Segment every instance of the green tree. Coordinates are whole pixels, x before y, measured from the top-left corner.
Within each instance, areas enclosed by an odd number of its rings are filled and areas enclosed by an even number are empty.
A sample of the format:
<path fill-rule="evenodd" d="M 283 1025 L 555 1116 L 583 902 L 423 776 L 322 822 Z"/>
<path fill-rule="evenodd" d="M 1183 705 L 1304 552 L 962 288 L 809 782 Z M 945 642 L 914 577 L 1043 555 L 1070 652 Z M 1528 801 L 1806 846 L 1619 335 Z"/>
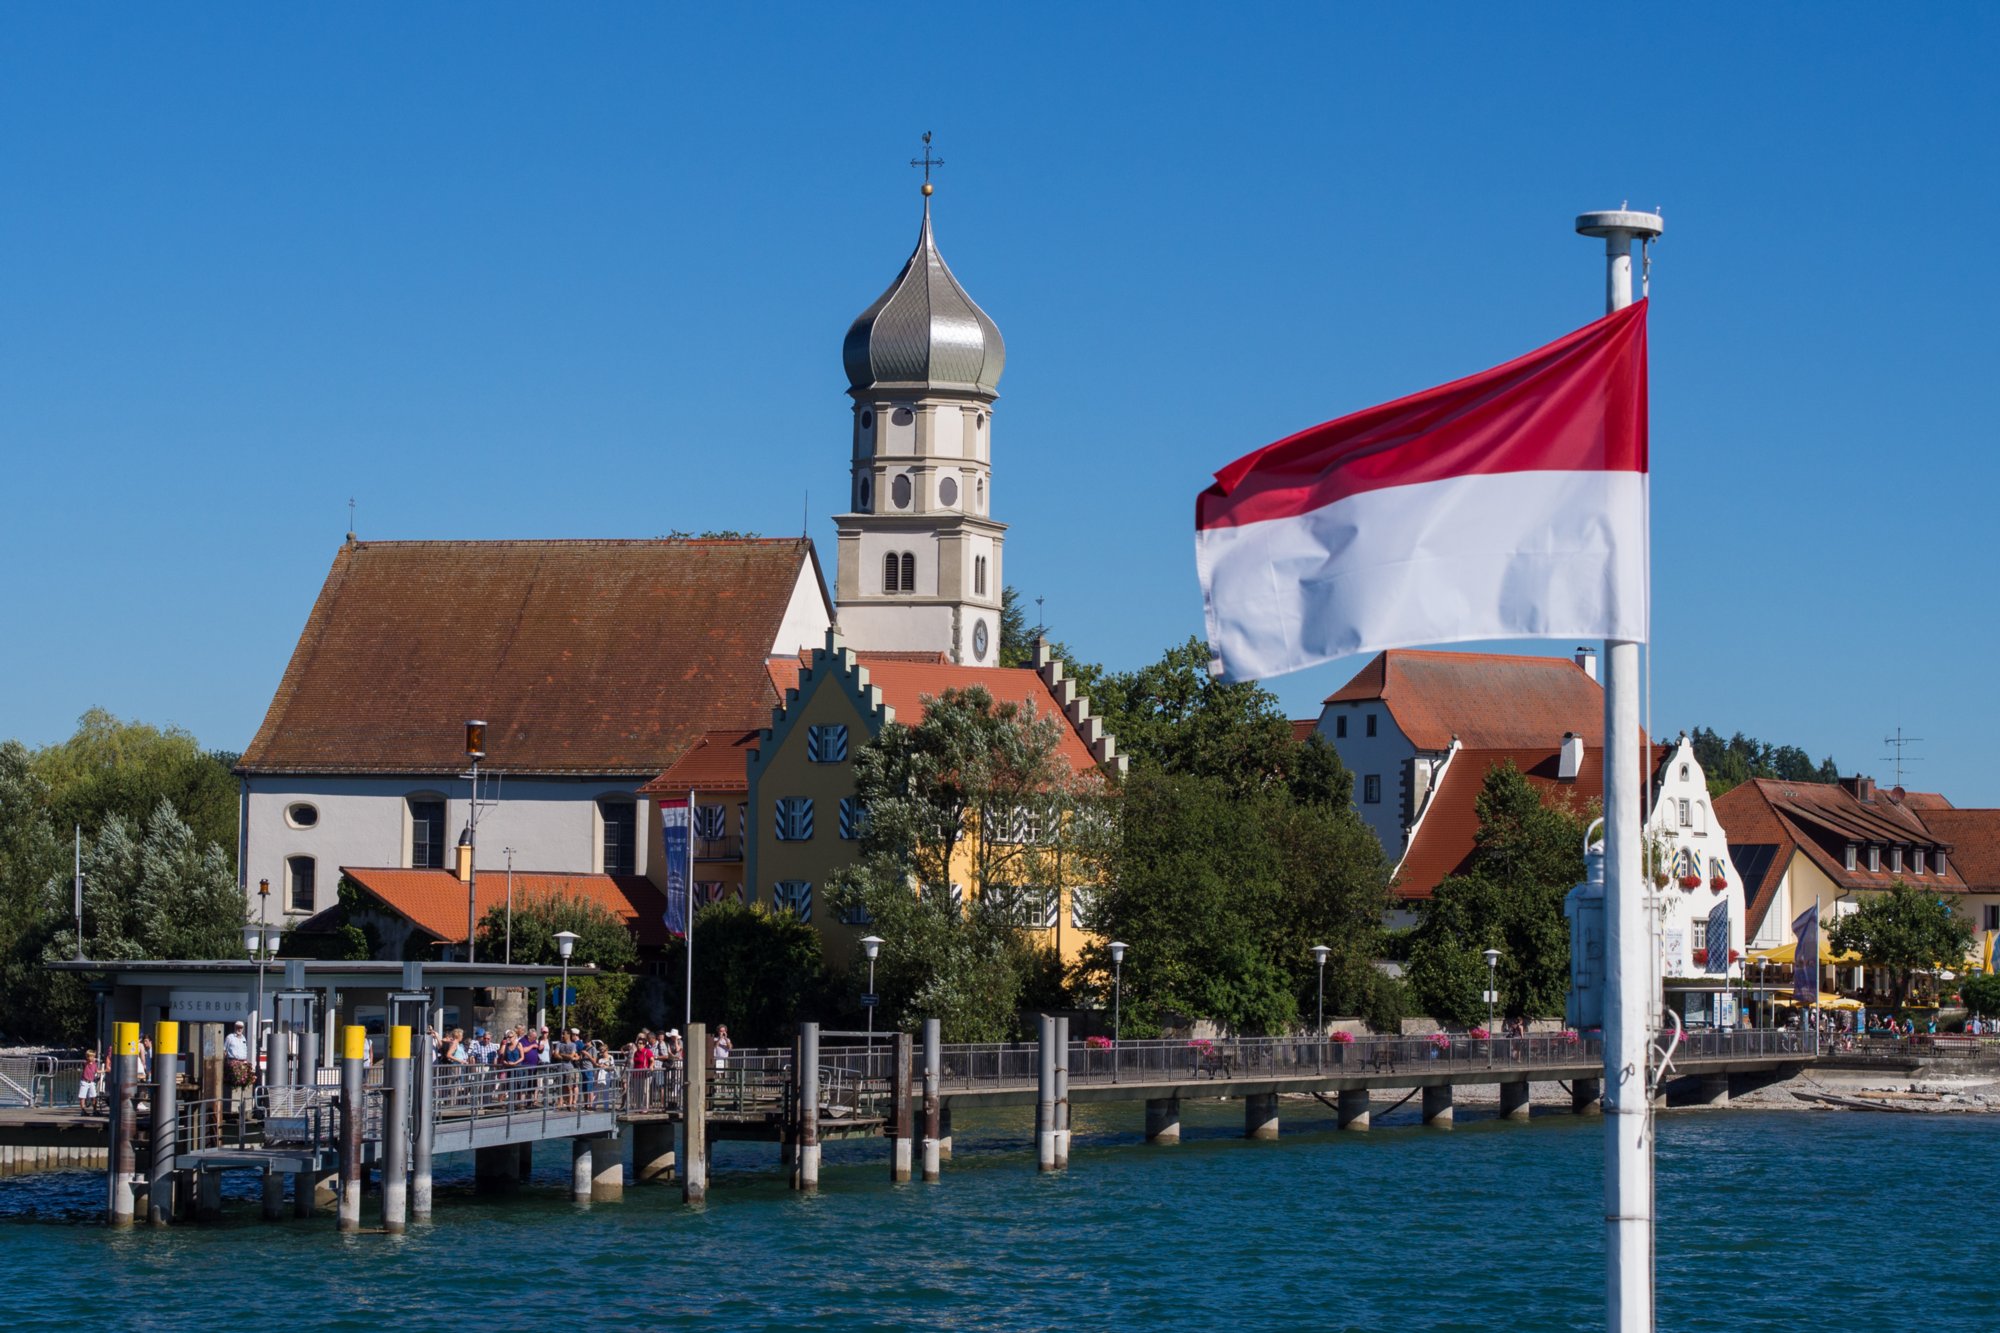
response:
<path fill-rule="evenodd" d="M 1828 931 L 1828 944 L 1835 953 L 1858 952 L 1866 965 L 1891 972 L 1894 1003 L 1899 1008 L 1907 1001 L 1916 972 L 1962 967 L 1974 934 L 1970 926 L 1933 892 L 1915 888 L 1897 877 L 1887 891 L 1862 898 L 1852 912 L 1838 918 Z"/>
<path fill-rule="evenodd" d="M 635 977 L 620 971 L 636 962 L 637 952 L 630 930 L 619 916 L 593 900 L 561 887 L 549 894 L 526 896 L 515 902 L 512 918 L 512 956 L 515 963 L 558 968 L 562 960 L 556 933 L 567 930 L 577 935 L 570 960 L 572 967 L 594 964 L 600 971 L 596 976 L 571 977 L 576 996 L 569 1008 L 569 1023 L 592 1035 L 619 1039 L 641 1024 L 632 1010 Z M 498 958 L 505 947 L 508 915 L 504 905 L 495 905 L 480 920 L 477 933 L 480 956 Z M 561 972 L 551 971 L 550 985 L 560 987 Z"/>
<path fill-rule="evenodd" d="M 1476 803 L 1479 826 L 1468 874 L 1448 877 L 1437 888 L 1410 940 L 1409 983 L 1418 1005 L 1439 1020 L 1470 1025 L 1486 1021 L 1486 948 L 1499 949 L 1500 1011 L 1509 1016 L 1539 1017 L 1563 1013 L 1568 983 L 1569 949 L 1563 899 L 1584 874 L 1582 843 L 1591 807 L 1548 804 L 1510 762 L 1489 770 Z"/>
<path fill-rule="evenodd" d="M 725 902 L 699 908 L 694 922 L 694 1018 L 710 1025 L 726 1024 L 737 1045 L 762 1046 L 781 1044 L 791 1035 L 800 1016 L 815 1012 L 825 987 L 821 940 L 818 931 L 789 912 L 774 912 L 760 905 Z M 685 945 L 675 940 L 663 953 L 661 970 L 667 981 L 668 1017 L 677 1024 L 682 1013 L 686 971 Z"/>
<path fill-rule="evenodd" d="M 1970 1014 L 1981 1017 L 2000 1017 L 2000 975 L 1980 972 L 1963 976 L 1960 985 L 1960 998 Z"/>
<path fill-rule="evenodd" d="M 50 990 L 53 976 L 44 966 L 44 956 L 55 930 L 69 917 L 71 898 L 67 884 L 68 848 L 57 839 L 46 816 L 47 788 L 29 750 L 17 741 L 0 742 L 0 1028 L 10 1037 L 31 1039 L 64 1035 L 61 1025 L 44 1026 L 51 1016 Z"/>
<path fill-rule="evenodd" d="M 877 971 L 883 1018 L 894 1027 L 938 1016 L 953 1041 L 996 1041 L 1014 1033 L 1022 997 L 1049 971 L 1026 931 L 1048 896 L 1065 885 L 1094 884 L 1115 825 L 1110 791 L 1095 770 L 1078 775 L 1062 753 L 1062 724 L 1019 704 L 997 703 L 985 689 L 975 688 L 927 700 L 923 721 L 915 727 L 892 724 L 856 755 L 857 793 L 867 812 L 858 860 L 829 881 L 829 899 L 839 911 L 867 917 L 885 944 Z"/>
<path fill-rule="evenodd" d="M 202 750 L 194 736 L 182 729 L 121 720 L 106 710 L 94 708 L 83 714 L 73 735 L 36 753 L 34 762 L 46 788 L 47 816 L 59 836 L 78 824 L 89 838 L 110 815 L 119 815 L 132 827 L 144 826 L 162 801 L 169 802 L 191 829 L 198 846 L 217 845 L 232 857 L 237 846 L 239 789 L 231 770 L 237 756 Z"/>
<path fill-rule="evenodd" d="M 1002 667 L 1016 667 L 1031 664 L 1033 656 L 1033 632 L 1025 623 L 1025 616 L 1017 590 L 1012 585 L 1003 587 L 999 639 L 998 664 Z"/>
<path fill-rule="evenodd" d="M 1752 777 L 1805 782 L 1833 783 L 1839 779 L 1839 769 L 1830 755 L 1816 766 L 1805 751 L 1795 746 L 1768 744 L 1737 731 L 1726 741 L 1713 729 L 1697 728 L 1688 735 L 1697 760 L 1702 764 L 1711 796 L 1719 796 Z"/>

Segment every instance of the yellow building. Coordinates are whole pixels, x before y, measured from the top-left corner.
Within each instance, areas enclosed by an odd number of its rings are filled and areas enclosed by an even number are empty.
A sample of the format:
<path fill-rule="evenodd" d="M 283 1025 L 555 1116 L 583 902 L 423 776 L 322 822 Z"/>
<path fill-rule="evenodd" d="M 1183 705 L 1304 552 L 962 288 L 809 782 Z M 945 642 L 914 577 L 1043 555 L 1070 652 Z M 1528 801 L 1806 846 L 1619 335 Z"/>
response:
<path fill-rule="evenodd" d="M 854 861 L 860 849 L 860 812 L 855 795 L 854 755 L 892 722 L 919 725 L 927 702 L 953 689 L 985 688 L 999 704 L 1019 704 L 1062 723 L 1060 754 L 1076 773 L 1124 770 L 1114 741 L 1044 647 L 1038 647 L 1036 666 L 1013 668 L 959 666 L 934 652 L 853 652 L 830 632 L 827 644 L 801 659 L 772 659 L 774 677 L 791 677 L 769 728 L 760 733 L 746 765 L 749 819 L 744 880 L 750 900 L 795 913 L 820 928 L 829 961 L 845 961 L 865 925 L 836 919 L 822 889 L 831 874 Z M 1014 907 L 1023 926 L 1067 961 L 1074 960 L 1086 941 L 1087 885 L 1068 883 L 1060 872 L 1054 882 L 1029 888 Z M 1021 837 L 978 827 L 976 819 L 953 856 L 953 894 L 960 902 L 977 877 L 972 871 L 981 838 Z"/>
<path fill-rule="evenodd" d="M 745 763 L 759 732 L 735 729 L 706 732 L 666 771 L 640 788 L 639 795 L 647 798 L 649 847 L 663 849 L 660 802 L 692 799 L 691 857 L 696 908 L 720 901 L 746 901 L 743 870 L 750 817 Z M 663 864 L 654 879 L 665 888 L 667 875 Z M 663 862 L 663 853 L 655 852 L 654 862 Z"/>

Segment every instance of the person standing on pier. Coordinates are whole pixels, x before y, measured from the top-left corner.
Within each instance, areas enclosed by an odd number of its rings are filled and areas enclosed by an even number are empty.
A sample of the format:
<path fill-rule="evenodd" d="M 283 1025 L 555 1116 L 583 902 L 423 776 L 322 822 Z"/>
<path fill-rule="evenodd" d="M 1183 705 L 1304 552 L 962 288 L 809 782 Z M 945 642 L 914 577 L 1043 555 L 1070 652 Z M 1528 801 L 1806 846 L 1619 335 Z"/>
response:
<path fill-rule="evenodd" d="M 95 1048 L 89 1048 L 86 1053 L 82 1067 L 78 1093 L 79 1111 L 89 1115 L 99 1109 L 99 1096 L 98 1087 L 101 1075 L 98 1052 Z"/>
<path fill-rule="evenodd" d="M 231 1110 L 240 1118 L 247 1118 L 255 1081 L 255 1074 L 250 1062 L 250 1053 L 243 1020 L 238 1020 L 224 1038 L 226 1079 L 229 1089 L 229 1102 Z"/>
<path fill-rule="evenodd" d="M 726 1071 L 727 1062 L 733 1048 L 726 1025 L 718 1025 L 715 1037 L 711 1039 L 710 1045 L 713 1056 L 713 1067 L 719 1073 Z"/>

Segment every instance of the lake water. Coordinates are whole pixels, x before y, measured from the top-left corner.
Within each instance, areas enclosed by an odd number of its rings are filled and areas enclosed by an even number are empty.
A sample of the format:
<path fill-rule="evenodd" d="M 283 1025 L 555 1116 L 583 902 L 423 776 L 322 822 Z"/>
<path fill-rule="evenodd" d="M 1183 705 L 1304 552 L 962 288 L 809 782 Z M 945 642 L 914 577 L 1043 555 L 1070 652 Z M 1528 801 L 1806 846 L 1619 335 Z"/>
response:
<path fill-rule="evenodd" d="M 1467 1117 L 1452 1131 L 1419 1128 L 1409 1106 L 1365 1134 L 1335 1132 L 1328 1110 L 1286 1101 L 1283 1141 L 1243 1142 L 1240 1104 L 1184 1104 L 1185 1143 L 1171 1148 L 1140 1143 L 1141 1106 L 1078 1106 L 1070 1171 L 1037 1175 L 1024 1114 L 962 1115 L 942 1185 L 890 1185 L 881 1142 L 829 1144 L 820 1195 L 800 1198 L 783 1188 L 772 1145 L 719 1145 L 709 1205 L 688 1210 L 674 1188 L 628 1189 L 623 1203 L 584 1208 L 566 1202 L 567 1152 L 545 1148 L 533 1186 L 508 1200 L 474 1199 L 468 1159 L 445 1159 L 434 1222 L 403 1237 L 335 1235 L 332 1219 L 259 1223 L 247 1176 L 224 1224 L 115 1234 L 97 1223 L 102 1177 L 74 1172 L 0 1180 L 0 1304 L 10 1333 L 39 1328 L 485 1330 L 696 1322 L 733 1330 L 802 1327 L 1106 1328 L 1554 1329 L 1599 1326 L 1602 1300 L 1601 1120 L 1539 1114 L 1527 1125 Z M 1997 1328 L 2000 1318 L 1981 1184 L 2000 1125 L 1987 1117 L 1741 1111 L 1664 1113 L 1658 1151 L 1660 1328 L 1671 1330 Z"/>

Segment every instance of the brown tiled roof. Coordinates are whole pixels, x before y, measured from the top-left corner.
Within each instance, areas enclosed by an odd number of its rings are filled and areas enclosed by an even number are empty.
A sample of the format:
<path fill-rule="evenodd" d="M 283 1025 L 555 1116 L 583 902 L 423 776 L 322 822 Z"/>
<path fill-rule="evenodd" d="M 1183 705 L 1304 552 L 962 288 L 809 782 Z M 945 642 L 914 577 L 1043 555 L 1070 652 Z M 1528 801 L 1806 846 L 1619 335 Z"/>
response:
<path fill-rule="evenodd" d="M 747 752 L 756 745 L 760 732 L 729 729 L 709 732 L 699 739 L 664 772 L 638 789 L 640 795 L 685 796 L 689 791 L 716 792 L 747 791 Z"/>
<path fill-rule="evenodd" d="M 1565 732 L 1575 732 L 1591 747 L 1602 743 L 1604 704 L 1601 686 L 1569 658 L 1397 649 L 1379 653 L 1325 703 L 1384 702 L 1397 725 L 1420 751 L 1446 751 L 1454 735 L 1467 749 L 1542 749 L 1557 746 Z"/>
<path fill-rule="evenodd" d="M 1947 854 L 1945 874 L 1936 874 L 1934 862 L 1923 877 L 1916 875 L 1912 864 L 1897 872 L 1885 851 L 1879 872 L 1867 869 L 1866 848 L 1870 845 L 1932 849 L 1951 842 L 1927 825 L 1954 812 L 1940 809 L 1913 812 L 1887 791 L 1877 790 L 1869 801 L 1856 794 L 1854 780 L 1832 784 L 1753 778 L 1715 800 L 1716 817 L 1728 831 L 1732 857 L 1739 865 L 1756 862 L 1751 847 L 1777 847 L 1757 885 L 1746 884 L 1746 929 L 1753 937 L 1774 901 L 1777 885 L 1797 854 L 1806 857 L 1837 886 L 1851 891 L 1884 891 L 1898 879 L 1943 892 L 1965 892 L 1968 886 L 1956 853 Z M 1851 842 L 1860 849 L 1855 870 L 1845 868 L 1845 848 Z"/>
<path fill-rule="evenodd" d="M 894 709 L 896 722 L 913 727 L 922 723 L 925 699 L 942 696 L 947 690 L 964 690 L 976 686 L 985 688 L 997 703 L 1031 704 L 1039 717 L 1055 719 L 1061 731 L 1060 751 L 1076 773 L 1090 772 L 1096 765 L 1091 752 L 1038 672 L 1030 667 L 1004 668 L 953 665 L 944 660 L 912 660 L 908 654 L 857 652 L 858 664 L 867 669 L 869 683 L 881 689 L 884 703 Z"/>
<path fill-rule="evenodd" d="M 466 889 L 451 871 L 436 869 L 342 867 L 340 872 L 384 906 L 410 920 L 418 929 L 446 943 L 463 943 L 466 920 Z M 523 903 L 560 894 L 585 898 L 612 912 L 627 924 L 641 947 L 659 947 L 669 939 L 664 923 L 665 896 L 644 876 L 530 872 L 517 870 L 512 876 L 515 907 L 518 911 Z M 478 917 L 507 900 L 508 877 L 505 871 L 482 871 L 476 875 L 475 909 Z"/>
<path fill-rule="evenodd" d="M 658 774 L 709 729 L 761 725 L 775 700 L 766 664 L 803 566 L 819 577 L 809 540 L 366 542 L 341 546 L 263 723 L 239 762 L 240 773 L 449 773 L 464 768 L 462 723 L 473 717 L 488 721 L 488 769 L 520 773 Z"/>
<path fill-rule="evenodd" d="M 1573 782 L 1559 779 L 1560 746 L 1531 749 L 1463 749 L 1455 754 L 1430 799 L 1396 875 L 1395 894 L 1403 900 L 1429 899 L 1444 878 L 1469 870 L 1478 828 L 1476 800 L 1491 769 L 1510 760 L 1541 796 L 1545 805 L 1567 808 L 1580 815 L 1603 793 L 1603 753 L 1601 747 L 1586 746 L 1579 774 Z"/>
<path fill-rule="evenodd" d="M 1970 892 L 2000 892 L 2000 809 L 1929 808 L 1921 811 L 1920 818 L 1933 837 L 1948 848 L 1947 865 L 1958 874 Z"/>
<path fill-rule="evenodd" d="M 1290 720 L 1293 742 L 1302 744 L 1308 740 L 1316 731 L 1318 727 L 1318 718 L 1313 718 Z"/>

